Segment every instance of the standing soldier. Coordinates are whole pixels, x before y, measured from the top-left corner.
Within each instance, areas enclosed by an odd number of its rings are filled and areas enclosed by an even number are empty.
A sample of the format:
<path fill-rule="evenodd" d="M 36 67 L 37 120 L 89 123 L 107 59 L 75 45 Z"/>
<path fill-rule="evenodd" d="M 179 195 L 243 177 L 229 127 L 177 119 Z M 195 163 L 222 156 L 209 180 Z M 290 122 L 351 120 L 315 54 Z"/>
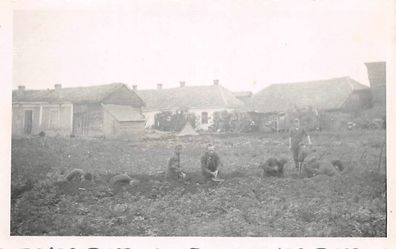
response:
<path fill-rule="evenodd" d="M 210 144 L 209 144 L 206 151 L 202 157 L 201 158 L 201 167 L 202 173 L 206 181 L 210 181 L 209 180 L 218 182 L 224 180 L 217 178 L 217 177 L 219 173 L 219 168 L 222 163 L 221 164 L 220 158 L 216 152 L 215 153 L 215 149 L 214 145 Z"/>
<path fill-rule="evenodd" d="M 291 150 L 296 169 L 297 169 L 299 175 L 300 174 L 301 174 L 302 167 L 302 163 L 306 155 L 304 156 L 301 154 L 307 153 L 301 149 L 303 149 L 303 141 L 305 136 L 308 140 L 308 144 L 311 145 L 311 141 L 310 137 L 306 131 L 302 128 L 300 127 L 300 123 L 299 119 L 295 119 L 291 128 L 290 127 L 289 138 L 289 147 Z"/>
<path fill-rule="evenodd" d="M 176 145 L 175 148 L 173 156 L 169 159 L 168 164 L 167 178 L 170 180 L 184 180 L 186 176 L 186 174 L 181 170 L 180 157 L 182 147 L 179 143 L 179 145 Z"/>

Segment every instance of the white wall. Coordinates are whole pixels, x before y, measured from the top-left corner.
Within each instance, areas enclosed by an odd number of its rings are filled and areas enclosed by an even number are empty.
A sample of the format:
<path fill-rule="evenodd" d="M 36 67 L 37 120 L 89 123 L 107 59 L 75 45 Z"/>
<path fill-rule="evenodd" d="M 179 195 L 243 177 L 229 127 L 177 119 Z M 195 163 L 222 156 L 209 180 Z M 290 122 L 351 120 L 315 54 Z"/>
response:
<path fill-rule="evenodd" d="M 73 123 L 73 106 L 71 103 L 53 104 L 37 102 L 28 102 L 22 103 L 13 103 L 12 108 L 12 134 L 19 136 L 24 135 L 24 127 L 25 111 L 30 110 L 32 111 L 32 129 L 31 134 L 37 134 L 42 131 L 46 132 L 47 135 L 69 135 L 72 133 Z M 57 115 L 56 126 L 51 127 L 50 122 L 50 116 L 51 111 L 57 111 Z"/>
<path fill-rule="evenodd" d="M 160 112 L 158 111 L 146 111 L 148 112 L 143 111 L 143 114 L 145 118 L 146 123 L 145 124 L 145 128 L 152 128 L 150 127 L 154 126 L 155 118 L 154 118 L 156 113 Z"/>
<path fill-rule="evenodd" d="M 228 111 L 233 111 L 233 109 L 219 108 L 216 108 L 212 109 L 191 109 L 190 108 L 189 113 L 194 113 L 196 117 L 196 129 L 199 130 L 208 130 L 209 127 L 214 124 L 213 119 L 213 115 L 215 112 Z M 203 124 L 201 123 L 202 119 L 201 120 L 202 112 L 207 112 L 208 114 L 208 122 L 207 124 Z"/>
<path fill-rule="evenodd" d="M 192 113 L 195 114 L 196 118 L 196 130 L 208 130 L 209 126 L 213 125 L 213 114 L 216 112 L 227 111 L 231 112 L 235 109 L 226 108 L 222 108 L 204 109 L 197 109 L 193 108 L 195 109 L 189 109 L 188 113 Z M 156 113 L 159 113 L 159 111 L 149 111 L 145 112 L 142 113 L 145 117 L 146 121 L 146 126 L 144 127 L 148 128 L 152 127 L 154 124 L 155 120 L 154 118 Z M 202 124 L 201 121 L 202 112 L 207 112 L 208 114 L 208 123 L 206 124 Z"/>

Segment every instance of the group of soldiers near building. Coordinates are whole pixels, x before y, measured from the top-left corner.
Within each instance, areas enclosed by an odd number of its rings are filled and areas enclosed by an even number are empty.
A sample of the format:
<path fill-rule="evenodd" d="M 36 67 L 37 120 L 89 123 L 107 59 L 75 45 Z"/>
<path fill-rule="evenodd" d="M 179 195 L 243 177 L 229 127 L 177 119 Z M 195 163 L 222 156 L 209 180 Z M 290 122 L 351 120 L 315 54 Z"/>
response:
<path fill-rule="evenodd" d="M 307 157 L 309 153 L 306 149 L 305 139 L 311 145 L 311 139 L 305 129 L 300 127 L 300 123 L 298 119 L 295 119 L 289 133 L 289 145 L 296 170 L 299 176 L 304 172 L 307 177 L 311 177 L 319 174 L 331 176 L 338 175 L 344 168 L 342 164 L 339 160 L 328 161 L 312 158 L 303 166 L 304 161 Z M 201 172 L 205 182 L 221 182 L 224 180 L 219 177 L 219 171 L 222 164 L 219 155 L 216 153 L 214 144 L 209 144 L 206 149 L 200 160 L 201 166 Z M 173 155 L 168 159 L 168 168 L 166 174 L 167 179 L 171 181 L 182 181 L 187 180 L 187 174 L 182 170 L 181 163 L 181 159 L 182 145 L 179 144 L 175 146 Z M 265 163 L 261 163 L 260 166 L 263 170 L 265 176 L 270 176 L 283 177 L 283 169 L 288 160 L 283 158 L 279 159 L 271 157 Z M 75 178 L 86 180 L 93 178 L 91 174 L 83 172 L 81 169 L 73 169 L 66 178 L 69 181 Z M 112 178 L 111 182 L 116 183 L 129 183 L 133 182 L 131 178 L 126 174 L 117 175 Z"/>
<path fill-rule="evenodd" d="M 312 143 L 309 135 L 304 128 L 301 128 L 299 119 L 295 119 L 289 133 L 289 146 L 297 173 L 300 177 L 303 171 L 308 178 L 317 175 L 325 175 L 330 176 L 339 175 L 339 171 L 343 171 L 343 164 L 338 160 L 329 161 L 323 160 L 319 160 L 312 158 L 303 166 L 304 161 L 309 154 L 306 148 L 305 139 L 310 146 Z M 219 182 L 224 180 L 219 178 L 219 169 L 222 164 L 219 156 L 215 151 L 215 146 L 210 143 L 201 158 L 201 171 L 205 181 L 212 181 Z M 186 173 L 181 169 L 180 156 L 182 149 L 182 145 L 176 145 L 173 156 L 169 159 L 168 164 L 167 178 L 170 180 L 182 180 L 186 179 Z M 260 164 L 260 166 L 264 171 L 264 176 L 270 176 L 283 177 L 283 168 L 288 160 L 286 159 L 269 158 L 265 163 Z"/>

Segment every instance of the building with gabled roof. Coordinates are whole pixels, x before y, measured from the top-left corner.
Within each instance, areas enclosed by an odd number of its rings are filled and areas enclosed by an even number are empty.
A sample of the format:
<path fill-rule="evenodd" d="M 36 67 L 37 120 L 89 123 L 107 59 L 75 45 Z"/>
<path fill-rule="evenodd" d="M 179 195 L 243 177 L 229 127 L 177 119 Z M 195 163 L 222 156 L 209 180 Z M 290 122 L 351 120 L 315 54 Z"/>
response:
<path fill-rule="evenodd" d="M 78 87 L 62 88 L 61 84 L 56 84 L 54 89 L 40 90 L 28 90 L 23 86 L 19 86 L 18 90 L 14 90 L 12 94 L 13 110 L 13 127 L 12 131 L 13 135 L 25 135 L 36 134 L 43 132 L 50 135 L 54 134 L 65 135 L 86 136 L 107 136 L 111 137 L 115 136 L 136 135 L 144 131 L 144 118 L 141 107 L 145 105 L 143 100 L 132 90 L 122 83 L 114 83 L 112 84 L 84 87 Z"/>
<path fill-rule="evenodd" d="M 320 110 L 338 110 L 342 109 L 346 110 L 352 108 L 356 105 L 363 105 L 368 102 L 360 102 L 364 100 L 360 98 L 361 90 L 366 90 L 369 88 L 348 77 L 341 77 L 324 80 L 295 83 L 273 84 L 265 88 L 261 91 L 254 95 L 250 104 L 252 111 L 263 113 L 273 113 L 284 112 L 292 108 L 300 108 L 311 107 Z"/>
<path fill-rule="evenodd" d="M 361 110 L 371 107 L 371 94 L 368 87 L 348 77 L 341 77 L 324 80 L 312 81 L 307 82 L 293 83 L 273 84 L 265 88 L 253 96 L 247 108 L 254 113 L 262 114 L 272 120 L 274 130 L 282 130 L 287 128 L 294 113 L 300 113 L 309 111 L 314 114 L 323 111 L 343 111 L 347 112 Z M 264 122 L 269 122 L 268 119 Z"/>
<path fill-rule="evenodd" d="M 221 111 L 231 111 L 242 107 L 245 104 L 239 100 L 227 89 L 220 85 L 218 81 L 214 81 L 214 85 L 198 86 L 186 86 L 184 82 L 180 82 L 180 87 L 163 89 L 161 84 L 157 85 L 157 89 L 143 90 L 138 90 L 137 92 L 147 105 L 143 108 L 143 112 L 147 120 L 146 126 L 149 127 L 153 126 L 155 121 L 155 114 L 164 111 L 169 111 L 173 112 L 179 110 L 188 110 L 189 113 L 193 113 L 197 118 L 196 128 L 206 130 L 213 122 L 213 113 Z"/>

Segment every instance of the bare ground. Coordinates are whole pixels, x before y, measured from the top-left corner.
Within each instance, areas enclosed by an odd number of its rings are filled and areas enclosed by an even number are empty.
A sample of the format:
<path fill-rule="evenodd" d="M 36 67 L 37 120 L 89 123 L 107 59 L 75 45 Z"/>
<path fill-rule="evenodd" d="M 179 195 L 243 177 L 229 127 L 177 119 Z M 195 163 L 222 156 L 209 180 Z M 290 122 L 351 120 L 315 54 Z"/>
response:
<path fill-rule="evenodd" d="M 287 145 L 287 134 L 254 134 L 202 136 L 187 138 L 148 139 L 141 141 L 65 138 L 34 138 L 12 139 L 11 235 L 88 235 L 141 236 L 282 236 L 386 237 L 386 196 L 385 153 L 379 166 L 379 158 L 381 147 L 385 140 L 385 133 L 381 131 L 353 131 L 342 133 L 311 133 L 313 142 L 312 151 L 319 157 L 327 159 L 341 159 L 347 167 L 341 178 L 321 176 L 300 179 L 295 177 L 291 161 L 287 164 L 285 178 L 262 178 L 258 164 L 271 156 L 291 158 Z M 226 179 L 222 184 L 204 184 L 201 180 L 199 158 L 208 142 L 215 144 L 224 164 L 221 176 Z M 169 183 L 164 180 L 167 160 L 177 142 L 183 145 L 182 164 L 192 180 L 184 184 Z M 74 168 L 80 168 L 94 174 L 95 181 L 74 184 L 57 182 L 60 172 L 67 172 Z M 113 175 L 125 172 L 139 181 L 135 185 L 120 189 L 110 189 L 108 181 Z"/>

